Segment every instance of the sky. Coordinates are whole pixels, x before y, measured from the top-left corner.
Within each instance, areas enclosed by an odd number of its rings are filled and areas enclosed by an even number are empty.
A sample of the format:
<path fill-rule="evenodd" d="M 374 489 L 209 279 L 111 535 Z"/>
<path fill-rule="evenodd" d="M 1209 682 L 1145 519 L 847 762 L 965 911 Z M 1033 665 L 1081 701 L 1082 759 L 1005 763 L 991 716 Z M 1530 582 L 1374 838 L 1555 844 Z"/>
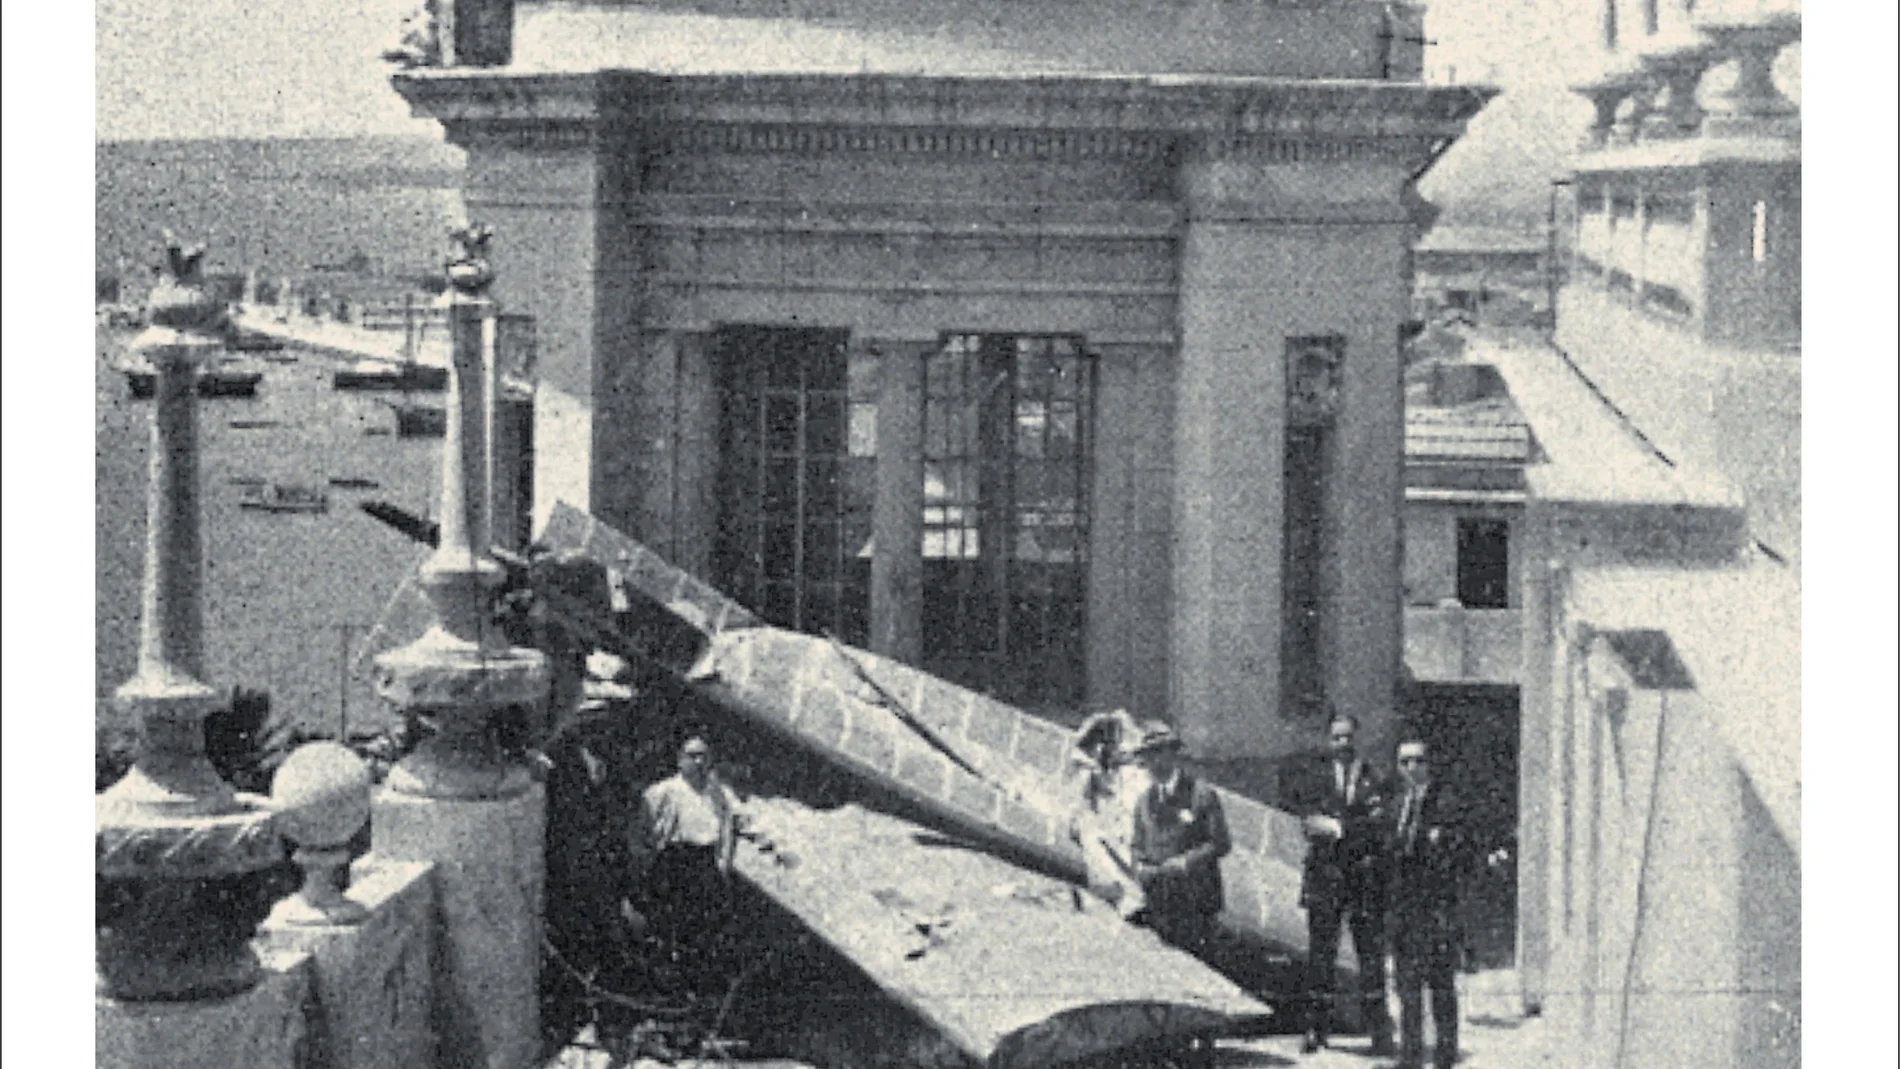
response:
<path fill-rule="evenodd" d="M 416 5 L 409 0 L 98 0 L 95 25 L 96 135 L 99 139 L 310 136 L 346 136 L 366 134 L 429 134 L 435 124 L 410 118 L 406 105 L 387 85 L 390 67 L 377 57 L 396 41 L 404 13 Z"/>
<path fill-rule="evenodd" d="M 98 0 L 95 25 L 96 131 L 98 139 L 430 134 L 434 125 L 411 117 L 387 84 L 389 69 L 377 56 L 395 41 L 403 15 L 416 5 L 406 0 Z M 1491 78 L 1510 85 L 1557 84 L 1578 55 L 1566 27 L 1575 21 L 1551 17 L 1557 10 L 1581 6 L 1564 0 L 1438 0 L 1427 8 L 1433 72 L 1467 81 Z"/>

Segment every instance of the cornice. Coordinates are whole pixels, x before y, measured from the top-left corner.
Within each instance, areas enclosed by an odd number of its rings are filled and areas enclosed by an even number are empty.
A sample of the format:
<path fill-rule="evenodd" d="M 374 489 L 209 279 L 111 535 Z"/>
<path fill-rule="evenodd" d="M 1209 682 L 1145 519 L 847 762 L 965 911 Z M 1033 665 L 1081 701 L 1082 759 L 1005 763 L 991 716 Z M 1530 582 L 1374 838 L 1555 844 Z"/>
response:
<path fill-rule="evenodd" d="M 1036 133 L 1210 136 L 1217 141 L 1253 137 L 1319 140 L 1454 137 L 1497 91 L 1484 87 L 1370 81 L 1192 77 L 934 77 L 876 74 L 824 75 L 663 75 L 626 71 L 555 74 L 456 68 L 400 72 L 391 81 L 415 114 L 455 126 L 629 121 L 640 126 L 872 127 L 885 129 L 1002 130 Z"/>

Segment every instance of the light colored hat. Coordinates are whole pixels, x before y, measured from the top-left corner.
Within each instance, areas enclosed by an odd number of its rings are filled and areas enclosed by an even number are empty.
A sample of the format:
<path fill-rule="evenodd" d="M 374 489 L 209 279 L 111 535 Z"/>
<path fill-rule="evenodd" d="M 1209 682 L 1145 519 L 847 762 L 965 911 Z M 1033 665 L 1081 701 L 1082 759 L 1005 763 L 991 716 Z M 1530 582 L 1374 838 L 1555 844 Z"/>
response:
<path fill-rule="evenodd" d="M 1157 719 L 1152 719 L 1143 723 L 1139 743 L 1132 752 L 1134 756 L 1162 750 L 1180 750 L 1184 744 L 1172 727 L 1165 722 Z"/>

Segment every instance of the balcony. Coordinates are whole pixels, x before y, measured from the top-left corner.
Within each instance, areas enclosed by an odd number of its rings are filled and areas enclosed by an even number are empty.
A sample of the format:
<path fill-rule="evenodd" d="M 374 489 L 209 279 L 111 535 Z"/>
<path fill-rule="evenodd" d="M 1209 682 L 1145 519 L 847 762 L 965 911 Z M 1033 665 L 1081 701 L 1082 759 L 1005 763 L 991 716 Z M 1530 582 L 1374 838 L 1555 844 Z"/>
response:
<path fill-rule="evenodd" d="M 1416 681 L 1428 683 L 1497 684 L 1516 685 L 1519 681 L 1521 654 L 1521 609 L 1471 609 L 1455 603 L 1439 606 L 1407 606 L 1404 611 L 1405 664 Z"/>

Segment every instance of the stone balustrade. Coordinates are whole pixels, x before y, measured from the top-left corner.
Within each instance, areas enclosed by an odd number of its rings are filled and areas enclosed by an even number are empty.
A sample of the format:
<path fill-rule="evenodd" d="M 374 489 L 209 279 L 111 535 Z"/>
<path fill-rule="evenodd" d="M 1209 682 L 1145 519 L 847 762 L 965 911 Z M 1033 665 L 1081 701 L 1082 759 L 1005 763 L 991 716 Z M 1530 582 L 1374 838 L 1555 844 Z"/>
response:
<path fill-rule="evenodd" d="M 1586 151 L 1624 144 L 1695 137 L 1799 136 L 1798 108 L 1774 85 L 1773 67 L 1781 52 L 1801 39 L 1799 16 L 1778 15 L 1752 21 L 1723 22 L 1714 17 L 1698 21 L 1687 34 L 1652 42 L 1647 50 L 1630 57 L 1614 57 L 1604 72 L 1571 88 L 1592 103 L 1595 115 L 1582 144 Z M 1705 74 L 1732 62 L 1737 70 L 1732 86 L 1709 101 L 1707 112 L 1698 97 Z"/>

